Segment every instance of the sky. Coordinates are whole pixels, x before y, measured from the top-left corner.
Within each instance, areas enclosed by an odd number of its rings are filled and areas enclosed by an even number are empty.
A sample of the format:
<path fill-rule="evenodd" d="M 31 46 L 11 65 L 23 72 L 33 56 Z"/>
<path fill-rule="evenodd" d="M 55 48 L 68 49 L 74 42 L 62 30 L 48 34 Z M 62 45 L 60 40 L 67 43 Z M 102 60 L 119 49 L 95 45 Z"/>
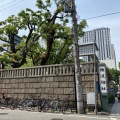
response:
<path fill-rule="evenodd" d="M 93 30 L 93 29 L 105 27 L 106 28 L 110 28 L 111 42 L 113 44 L 114 44 L 115 51 L 116 57 L 116 62 L 118 67 L 118 62 L 120 62 L 120 40 L 119 42 L 120 36 L 120 0 L 75 0 L 78 21 L 81 21 L 81 19 L 85 19 L 87 20 L 88 27 L 85 29 L 84 30 L 84 31 Z M 8 16 L 12 15 L 16 15 L 22 10 L 26 8 L 30 8 L 34 10 L 37 10 L 37 7 L 35 7 L 36 1 L 37 0 L 0 0 L 0 21 L 7 19 Z M 106 15 L 106 16 L 95 18 L 92 17 L 103 16 L 101 15 Z M 107 14 L 116 13 L 118 14 L 107 15 Z M 88 18 L 94 18 L 92 19 L 87 19 Z"/>

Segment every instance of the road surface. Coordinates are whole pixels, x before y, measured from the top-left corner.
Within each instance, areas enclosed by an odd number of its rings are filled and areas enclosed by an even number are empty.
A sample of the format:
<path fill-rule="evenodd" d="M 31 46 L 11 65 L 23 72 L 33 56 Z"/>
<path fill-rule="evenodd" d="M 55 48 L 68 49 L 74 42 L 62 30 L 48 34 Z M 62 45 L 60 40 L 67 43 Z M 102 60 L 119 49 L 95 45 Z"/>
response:
<path fill-rule="evenodd" d="M 116 116 L 100 115 L 88 115 L 72 114 L 65 114 L 65 115 L 61 113 L 46 113 L 40 112 L 42 113 L 36 112 L 27 111 L 15 110 L 9 110 L 3 109 L 5 110 L 0 110 L 0 120 L 120 120 L 120 116 Z"/>

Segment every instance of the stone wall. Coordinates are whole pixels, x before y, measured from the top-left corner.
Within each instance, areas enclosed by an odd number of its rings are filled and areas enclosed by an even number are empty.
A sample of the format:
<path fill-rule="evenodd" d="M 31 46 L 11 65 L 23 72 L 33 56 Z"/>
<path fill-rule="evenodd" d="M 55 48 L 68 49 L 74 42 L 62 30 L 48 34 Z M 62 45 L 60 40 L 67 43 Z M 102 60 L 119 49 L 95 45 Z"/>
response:
<path fill-rule="evenodd" d="M 62 65 L 58 64 L 60 65 L 51 65 L 41 66 L 26 68 L 13 69 L 5 70 L 0 70 L 0 96 L 2 92 L 3 93 L 7 94 L 7 96 L 18 98 L 27 98 L 34 97 L 41 98 L 52 99 L 56 98 L 62 101 L 66 99 L 68 99 L 73 102 L 75 106 L 75 93 L 74 74 L 74 65 L 70 64 L 71 65 Z M 93 92 L 94 90 L 94 73 L 93 64 L 95 63 L 84 63 L 86 64 L 81 64 L 81 78 L 83 89 L 84 102 L 86 105 L 86 93 L 89 92 Z M 98 77 L 97 66 L 96 64 L 96 81 L 99 81 Z M 100 105 L 100 94 L 98 97 L 99 101 L 98 102 Z"/>
<path fill-rule="evenodd" d="M 1 97 L 1 93 L 5 93 L 7 96 L 15 98 L 29 98 L 34 97 L 39 98 L 43 98 L 51 100 L 55 98 L 61 101 L 68 99 L 69 99 L 69 101 L 73 102 L 75 107 L 75 94 L 74 75 L 74 70 L 73 65 L 54 65 L 50 66 L 50 65 L 48 66 L 42 66 L 29 68 L 19 69 L 0 70 L 0 95 Z"/>
<path fill-rule="evenodd" d="M 48 99 L 55 98 L 62 100 L 63 100 L 68 97 L 68 95 L 70 96 L 69 100 L 75 100 L 74 77 L 75 76 L 53 76 L 55 77 L 49 76 L 50 77 L 45 76 L 47 77 L 43 77 L 21 78 L 13 78 L 15 79 L 9 78 L 1 78 L 0 83 L 0 92 L 5 94 L 11 97 L 20 98 L 29 98 L 33 96 L 36 97 L 44 98 Z"/>

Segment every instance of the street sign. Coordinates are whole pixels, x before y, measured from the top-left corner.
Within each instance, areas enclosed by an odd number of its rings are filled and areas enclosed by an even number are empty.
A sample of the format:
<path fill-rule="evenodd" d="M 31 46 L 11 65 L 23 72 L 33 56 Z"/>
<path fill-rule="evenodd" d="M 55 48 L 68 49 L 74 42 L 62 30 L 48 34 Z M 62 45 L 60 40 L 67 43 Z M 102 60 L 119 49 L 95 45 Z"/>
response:
<path fill-rule="evenodd" d="M 100 89 L 102 94 L 107 94 L 107 83 L 106 74 L 106 70 L 105 66 L 100 66 L 99 69 L 100 83 Z"/>
<path fill-rule="evenodd" d="M 113 94 L 114 94 L 114 88 L 110 88 L 110 93 Z"/>

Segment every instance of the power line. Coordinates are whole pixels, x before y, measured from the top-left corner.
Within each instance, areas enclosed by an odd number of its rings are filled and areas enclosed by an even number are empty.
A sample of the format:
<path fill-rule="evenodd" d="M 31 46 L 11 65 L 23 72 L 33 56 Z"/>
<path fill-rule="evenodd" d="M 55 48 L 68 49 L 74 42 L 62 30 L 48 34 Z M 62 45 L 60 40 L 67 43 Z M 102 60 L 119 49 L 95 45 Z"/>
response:
<path fill-rule="evenodd" d="M 111 13 L 98 16 L 87 18 L 81 19 L 77 20 L 79 21 L 82 20 L 86 19 L 85 20 L 98 18 L 101 17 L 108 16 L 116 14 L 120 14 L 120 12 L 113 12 L 115 13 Z"/>
<path fill-rule="evenodd" d="M 101 15 L 88 18 L 80 19 L 78 14 L 77 17 L 78 18 L 77 21 L 86 20 L 98 18 L 108 16 L 116 14 L 120 14 L 120 12 L 115 12 L 113 13 L 112 13 Z M 70 25 L 73 23 L 71 22 L 70 23 L 66 23 Z"/>
<path fill-rule="evenodd" d="M 0 6 L 0 8 L 1 8 L 14 2 L 15 1 L 17 0 L 14 0 L 2 6 Z M 4 1 L 5 0 L 3 0 L 3 1 Z"/>
<path fill-rule="evenodd" d="M 0 11 L 1 11 L 10 7 L 20 3 L 21 2 L 25 1 L 23 0 L 22 0 L 18 2 L 9 6 L 2 9 L 0 9 Z"/>

